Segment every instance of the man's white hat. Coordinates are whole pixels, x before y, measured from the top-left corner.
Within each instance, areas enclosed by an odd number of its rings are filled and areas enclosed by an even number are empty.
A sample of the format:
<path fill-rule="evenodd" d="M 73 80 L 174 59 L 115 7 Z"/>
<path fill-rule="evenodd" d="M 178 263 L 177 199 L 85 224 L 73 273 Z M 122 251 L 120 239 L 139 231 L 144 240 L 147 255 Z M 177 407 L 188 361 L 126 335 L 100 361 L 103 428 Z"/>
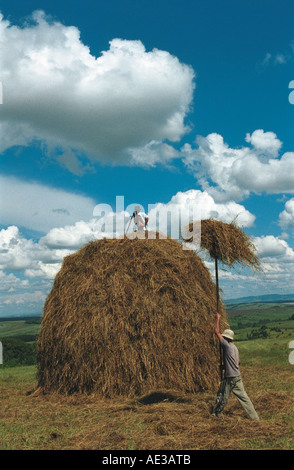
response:
<path fill-rule="evenodd" d="M 234 332 L 232 330 L 228 329 L 226 329 L 222 334 L 223 337 L 233 340 L 234 338 Z"/>
<path fill-rule="evenodd" d="M 140 205 L 136 205 L 134 209 L 135 211 L 140 212 L 141 210 L 141 209 Z"/>

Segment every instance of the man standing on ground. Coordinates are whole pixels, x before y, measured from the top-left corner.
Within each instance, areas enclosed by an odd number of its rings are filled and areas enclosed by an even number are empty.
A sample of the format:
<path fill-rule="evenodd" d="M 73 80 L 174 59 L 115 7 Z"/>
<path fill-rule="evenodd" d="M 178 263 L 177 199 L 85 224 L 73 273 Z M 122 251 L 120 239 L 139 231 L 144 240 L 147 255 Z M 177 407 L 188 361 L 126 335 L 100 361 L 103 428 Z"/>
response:
<path fill-rule="evenodd" d="M 244 388 L 239 367 L 240 362 L 238 348 L 233 344 L 234 332 L 228 329 L 221 334 L 219 325 L 220 321 L 220 314 L 216 312 L 215 332 L 220 342 L 223 353 L 225 375 L 221 382 L 217 395 L 216 402 L 212 409 L 212 415 L 217 416 L 222 412 L 228 401 L 231 391 L 235 395 L 249 416 L 255 420 L 260 420 L 251 401 Z"/>

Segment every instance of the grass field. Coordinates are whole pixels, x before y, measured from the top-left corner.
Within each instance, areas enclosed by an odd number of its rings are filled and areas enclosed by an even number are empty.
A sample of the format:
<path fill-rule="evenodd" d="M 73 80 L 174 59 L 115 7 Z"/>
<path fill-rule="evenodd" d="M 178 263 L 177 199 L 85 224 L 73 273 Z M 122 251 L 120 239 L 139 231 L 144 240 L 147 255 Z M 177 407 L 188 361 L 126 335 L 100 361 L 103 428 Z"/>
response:
<path fill-rule="evenodd" d="M 12 320 L 8 321 L 9 320 L 0 322 L 0 337 L 1 339 L 5 337 L 14 337 L 26 335 L 37 335 L 39 331 L 40 325 L 38 324 L 32 324 L 30 323 L 26 320 L 22 320 L 16 321 Z"/>
<path fill-rule="evenodd" d="M 210 415 L 210 408 L 214 402 L 216 391 L 194 394 L 183 394 L 173 390 L 155 390 L 146 396 L 133 399 L 123 398 L 108 400 L 95 396 L 75 395 L 68 397 L 52 394 L 44 395 L 36 391 L 36 366 L 0 368 L 0 449 L 5 450 L 29 449 L 48 450 L 66 449 L 133 450 L 258 450 L 269 449 L 294 450 L 294 366 L 289 361 L 289 342 L 294 339 L 293 320 L 287 320 L 287 314 L 270 318 L 270 325 L 276 327 L 276 322 L 280 323 L 280 331 L 270 331 L 269 337 L 236 342 L 241 355 L 241 371 L 245 387 L 260 417 L 260 422 L 255 422 L 247 418 L 235 397 L 231 396 L 222 418 L 215 418 Z M 257 322 L 268 315 L 265 308 L 263 316 L 255 315 L 251 318 L 247 317 L 247 324 L 243 326 L 249 330 L 250 320 Z M 244 331 L 240 329 L 237 336 L 242 338 Z"/>

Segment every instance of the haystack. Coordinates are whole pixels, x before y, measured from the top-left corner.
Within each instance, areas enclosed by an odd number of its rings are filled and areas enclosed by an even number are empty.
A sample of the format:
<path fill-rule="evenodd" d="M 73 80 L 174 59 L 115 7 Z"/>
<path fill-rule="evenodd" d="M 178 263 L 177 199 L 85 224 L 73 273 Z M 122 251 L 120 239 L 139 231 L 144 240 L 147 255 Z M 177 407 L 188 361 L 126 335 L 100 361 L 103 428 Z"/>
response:
<path fill-rule="evenodd" d="M 182 244 L 172 239 L 104 239 L 91 242 L 75 253 L 65 258 L 45 303 L 41 327 L 37 343 L 38 351 L 38 385 L 44 391 L 53 391 L 67 394 L 76 393 L 96 393 L 107 398 L 122 395 L 129 397 L 164 389 L 193 392 L 215 388 L 218 384 L 218 346 L 214 331 L 216 305 L 215 296 L 215 287 L 208 270 L 201 259 L 194 251 L 182 249 Z"/>

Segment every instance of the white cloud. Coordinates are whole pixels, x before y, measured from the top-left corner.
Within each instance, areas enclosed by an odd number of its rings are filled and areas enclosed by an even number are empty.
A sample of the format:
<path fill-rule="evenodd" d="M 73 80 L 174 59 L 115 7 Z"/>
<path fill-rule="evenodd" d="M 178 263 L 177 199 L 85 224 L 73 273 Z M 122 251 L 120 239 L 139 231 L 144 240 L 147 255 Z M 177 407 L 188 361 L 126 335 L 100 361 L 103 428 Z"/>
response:
<path fill-rule="evenodd" d="M 0 219 L 2 224 L 7 226 L 12 225 L 20 226 L 45 233 L 52 228 L 74 223 L 79 220 L 92 217 L 95 202 L 91 198 L 63 190 L 32 182 L 26 182 L 14 177 L 0 176 L 1 197 L 0 210 Z"/>
<path fill-rule="evenodd" d="M 111 237 L 122 234 L 129 220 L 128 214 L 124 211 L 117 213 L 110 210 L 106 213 L 97 214 L 92 210 L 92 217 L 88 220 L 79 220 L 74 223 L 52 228 L 37 243 L 23 236 L 16 225 L 0 230 L 0 268 L 4 270 L 24 271 L 28 278 L 36 277 L 53 279 L 63 258 L 90 241 L 104 237 Z M 177 214 L 181 214 L 183 226 L 183 220 L 189 221 L 189 207 L 196 208 L 197 212 L 202 218 L 213 217 L 230 223 L 234 218 L 240 226 L 249 227 L 254 223 L 255 217 L 241 205 L 232 201 L 225 203 L 216 203 L 208 193 L 197 190 L 191 190 L 186 192 L 179 192 L 166 204 L 159 203 L 153 206 L 149 213 L 149 229 L 156 229 L 156 223 L 157 217 L 164 222 L 166 213 L 170 211 L 177 222 Z M 160 230 L 167 234 L 168 227 L 160 224 Z"/>
<path fill-rule="evenodd" d="M 72 225 L 68 225 L 58 228 L 54 228 L 47 233 L 40 241 L 41 244 L 51 249 L 60 248 L 76 249 L 92 240 L 99 239 L 106 236 L 113 237 L 114 229 L 114 224 L 115 214 L 112 213 L 98 219 L 94 218 L 89 221 L 79 221 Z"/>
<path fill-rule="evenodd" d="M 149 219 L 148 228 L 151 230 L 158 230 L 165 234 L 169 231 L 172 223 L 175 230 L 171 236 L 181 235 L 178 224 L 179 214 L 181 215 L 181 225 L 182 227 L 189 222 L 189 208 L 195 209 L 195 215 L 204 218 L 212 217 L 227 222 L 232 222 L 234 219 L 238 225 L 244 227 L 248 227 L 252 226 L 255 220 L 255 216 L 245 209 L 245 207 L 232 201 L 223 204 L 216 203 L 208 193 L 197 190 L 192 190 L 185 192 L 179 192 L 166 204 L 158 203 L 142 209 L 148 212 Z M 99 239 L 103 237 L 114 237 L 123 234 L 126 229 L 129 222 L 129 215 L 126 211 L 118 212 L 111 210 L 105 213 L 97 214 L 93 211 L 94 217 L 87 221 L 83 220 L 79 221 L 72 225 L 68 225 L 51 229 L 45 236 L 40 239 L 38 246 L 53 253 L 59 253 L 63 250 L 75 250 L 92 240 Z M 130 225 L 129 232 L 133 231 L 133 225 Z M 171 219 L 167 218 L 167 213 L 171 213 Z"/>
<path fill-rule="evenodd" d="M 293 60 L 294 52 L 294 40 L 292 40 L 289 45 L 289 47 L 282 52 L 271 53 L 269 52 L 266 53 L 264 58 L 261 63 L 262 66 L 265 67 L 272 65 L 274 66 L 287 64 L 289 61 Z"/>
<path fill-rule="evenodd" d="M 39 278 L 50 279 L 50 280 L 54 279 L 61 267 L 61 263 L 44 263 L 41 261 L 37 261 L 32 268 L 29 268 L 25 270 L 25 275 L 29 278 Z"/>
<path fill-rule="evenodd" d="M 287 57 L 283 54 L 277 54 L 275 57 L 275 63 L 278 64 L 285 64 L 287 61 Z"/>
<path fill-rule="evenodd" d="M 2 229 L 0 232 L 0 265 L 1 269 L 12 270 L 23 270 L 31 264 L 31 258 L 30 256 L 33 251 L 34 244 L 32 240 L 27 240 L 20 237 L 19 231 L 16 226 L 11 226 L 6 229 Z"/>
<path fill-rule="evenodd" d="M 178 220 L 182 228 L 190 221 L 190 209 L 193 209 L 197 219 L 212 217 L 229 223 L 234 220 L 240 227 L 251 227 L 255 220 L 255 216 L 245 209 L 245 207 L 232 201 L 224 203 L 216 203 L 210 194 L 197 190 L 190 190 L 185 192 L 178 192 L 167 204 L 159 203 L 153 204 L 147 208 L 142 208 L 149 216 L 148 228 L 151 230 L 158 230 L 165 234 L 170 230 L 172 224 L 175 230 L 172 235 L 180 234 Z M 74 224 L 52 229 L 40 240 L 39 245 L 43 246 L 49 249 L 76 249 L 92 240 L 104 237 L 113 237 L 121 235 L 127 227 L 130 214 L 124 211 L 118 213 L 110 211 L 104 215 L 92 218 L 88 221 L 83 220 L 79 221 Z M 134 225 L 130 225 L 129 231 L 132 231 Z M 94 216 L 96 216 L 94 209 Z"/>
<path fill-rule="evenodd" d="M 4 99 L 1 108 L 1 129 L 0 152 L 14 145 L 26 146 L 36 141 L 42 142 L 50 153 L 55 153 L 61 164 L 79 174 L 82 170 L 76 155 L 85 154 L 92 159 L 114 163 L 142 164 L 142 160 L 136 150 L 152 141 L 178 141 L 188 130 L 184 122 L 192 100 L 194 87 L 194 73 L 191 67 L 181 63 L 178 58 L 167 52 L 156 49 L 148 52 L 140 40 L 113 39 L 108 49 L 96 57 L 91 54 L 89 48 L 82 42 L 77 28 L 48 20 L 42 11 L 33 13 L 31 24 L 20 27 L 11 25 L 1 17 L 0 26 L 0 65 Z M 148 154 L 143 159 L 148 164 Z"/>
<path fill-rule="evenodd" d="M 294 251 L 285 241 L 271 235 L 251 238 L 257 250 L 257 253 L 260 258 L 262 271 L 255 272 L 248 268 L 244 268 L 238 265 L 224 269 L 220 264 L 219 274 L 220 286 L 226 299 L 252 295 L 257 295 L 277 293 L 284 294 L 293 292 L 294 262 Z M 205 264 L 210 271 L 213 279 L 215 279 L 215 270 L 214 263 L 209 260 L 205 260 Z"/>
<path fill-rule="evenodd" d="M 277 159 L 278 152 L 282 144 L 274 133 L 261 130 L 255 130 L 252 135 L 246 134 L 246 140 L 253 147 L 230 148 L 221 135 L 213 133 L 205 137 L 198 136 L 196 140 L 197 148 L 192 148 L 191 144 L 186 144 L 182 150 L 184 164 L 193 172 L 204 190 L 210 193 L 216 201 L 241 200 L 252 192 L 257 193 L 294 193 L 294 152 L 287 152 Z"/>
<path fill-rule="evenodd" d="M 178 232 L 180 236 L 180 230 L 186 226 L 192 220 L 197 220 L 211 217 L 229 223 L 235 220 L 236 224 L 243 227 L 249 227 L 253 225 L 255 218 L 245 207 L 232 201 L 224 203 L 219 203 L 215 202 L 212 196 L 205 191 L 195 190 L 191 190 L 184 192 L 179 192 L 171 198 L 169 202 L 165 204 L 161 203 L 157 203 L 148 213 L 150 220 L 148 224 L 150 229 L 157 230 L 163 233 L 169 232 L 173 237 Z M 193 218 L 192 211 L 194 212 Z"/>
<path fill-rule="evenodd" d="M 38 313 L 38 310 L 41 314 L 41 309 L 44 302 L 46 298 L 46 293 L 38 290 L 33 292 L 15 293 L 6 296 L 2 296 L 0 299 L 0 313 L 4 314 L 1 311 L 5 307 L 5 312 L 9 312 L 9 314 L 24 313 Z"/>
<path fill-rule="evenodd" d="M 271 235 L 266 235 L 268 236 L 254 237 L 253 241 L 257 249 L 258 256 L 262 258 L 279 258 L 284 260 L 282 261 L 289 261 L 294 262 L 294 252 L 292 248 L 288 244 L 285 240 L 275 237 Z"/>
<path fill-rule="evenodd" d="M 294 251 L 285 241 L 271 235 L 259 237 L 252 237 L 252 241 L 257 249 L 257 253 L 260 258 L 262 271 L 258 272 L 253 272 L 248 268 L 235 267 L 231 269 L 220 269 L 219 274 L 220 286 L 225 294 L 225 298 L 234 298 L 251 295 L 260 295 L 277 293 L 282 294 L 293 293 L 294 261 Z M 214 268 L 213 263 L 206 263 L 214 279 Z"/>
<path fill-rule="evenodd" d="M 181 156 L 179 152 L 175 150 L 172 146 L 162 142 L 153 140 L 147 143 L 146 145 L 139 148 L 130 149 L 130 154 L 132 157 L 133 164 L 136 165 L 148 167 L 153 167 L 159 163 L 163 164 L 168 165 L 170 161 Z"/>
<path fill-rule="evenodd" d="M 254 131 L 251 135 L 247 133 L 245 138 L 246 142 L 250 143 L 255 149 L 258 154 L 259 152 L 261 157 L 268 156 L 271 158 L 277 158 L 281 147 L 282 143 L 277 137 L 275 133 L 271 132 L 265 132 L 261 129 L 259 129 Z"/>
<path fill-rule="evenodd" d="M 41 312 L 45 299 L 49 292 L 52 286 L 52 281 L 60 268 L 62 259 L 73 251 L 67 250 L 51 250 L 43 244 L 34 242 L 24 237 L 16 226 L 11 226 L 0 231 L 0 277 L 1 285 L 0 289 L 1 293 L 0 302 L 0 316 L 28 313 Z"/>
<path fill-rule="evenodd" d="M 62 249 L 58 250 L 50 249 L 41 241 L 37 243 L 33 242 L 33 240 L 24 238 L 16 226 L 10 226 L 6 229 L 2 229 L 0 232 L 0 269 L 8 271 L 24 271 L 28 277 L 35 277 L 34 273 L 41 278 L 53 279 L 57 271 L 56 271 L 64 257 L 72 252 L 71 250 Z"/>
<path fill-rule="evenodd" d="M 285 209 L 280 213 L 279 218 L 279 225 L 280 225 L 282 229 L 286 230 L 290 229 L 294 229 L 294 198 L 292 198 L 285 203 Z"/>
<path fill-rule="evenodd" d="M 16 277 L 13 273 L 6 274 L 5 272 L 1 271 L 0 272 L 0 292 L 9 292 L 9 293 L 13 292 L 17 289 L 23 289 L 27 287 L 28 287 L 29 283 L 27 279 L 20 279 Z"/>
<path fill-rule="evenodd" d="M 268 52 L 268 54 L 267 52 L 263 60 L 262 61 L 262 65 L 265 66 L 269 65 L 270 63 L 272 58 L 272 54 Z"/>
<path fill-rule="evenodd" d="M 255 237 L 254 236 L 253 241 L 257 249 L 257 252 L 261 259 L 262 271 L 256 278 L 256 282 L 260 287 L 264 286 L 267 290 L 268 293 L 293 293 L 294 260 L 294 252 L 287 242 L 281 238 L 268 235 L 269 236 Z"/>

